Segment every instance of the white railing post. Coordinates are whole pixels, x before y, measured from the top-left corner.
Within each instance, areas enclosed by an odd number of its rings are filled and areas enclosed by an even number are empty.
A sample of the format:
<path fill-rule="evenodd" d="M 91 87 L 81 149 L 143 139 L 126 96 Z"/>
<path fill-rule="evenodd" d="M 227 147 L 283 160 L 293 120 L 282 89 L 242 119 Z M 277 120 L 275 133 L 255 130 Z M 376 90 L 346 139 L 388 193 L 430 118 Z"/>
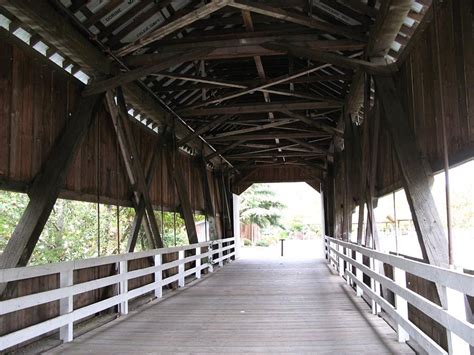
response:
<path fill-rule="evenodd" d="M 465 297 L 463 293 L 452 288 L 446 287 L 447 308 L 447 312 L 458 319 L 462 321 L 467 321 L 466 308 L 466 301 Z M 449 329 L 447 329 L 449 354 L 470 354 L 470 344 Z M 455 266 L 451 266 L 452 269 L 455 270 Z"/>
<path fill-rule="evenodd" d="M 202 278 L 201 277 L 201 256 L 200 258 L 201 252 L 201 247 L 197 247 L 196 250 L 196 256 L 200 255 L 199 256 L 199 257 L 195 262 L 196 271 L 195 276 L 198 279 Z"/>
<path fill-rule="evenodd" d="M 128 280 L 126 279 L 126 275 L 128 271 L 128 261 L 126 260 L 124 261 L 120 261 L 119 264 L 119 274 L 122 275 L 123 279 L 120 283 L 120 295 L 122 295 L 123 299 L 120 305 L 119 309 L 121 314 L 124 315 L 128 314 L 128 301 L 127 297 L 128 289 Z"/>
<path fill-rule="evenodd" d="M 396 312 L 401 315 L 404 319 L 408 320 L 408 305 L 407 301 L 395 293 L 395 302 Z M 393 274 L 395 283 L 404 288 L 406 288 L 406 272 L 399 268 L 393 266 Z M 405 329 L 398 324 L 397 323 L 398 342 L 405 342 L 409 340 L 409 335 Z"/>
<path fill-rule="evenodd" d="M 69 342 L 73 340 L 73 322 L 70 322 L 64 326 L 60 328 L 60 339 L 64 342 Z M 60 299 L 60 315 L 64 315 L 73 312 L 73 297 L 72 295 L 65 298 Z M 60 288 L 74 285 L 73 284 L 73 269 L 60 272 Z"/>
<path fill-rule="evenodd" d="M 361 282 L 363 282 L 363 274 L 361 269 L 357 266 L 356 269 L 356 275 L 357 279 Z M 363 257 L 362 253 L 356 251 L 355 253 L 356 257 L 356 262 L 360 264 L 363 264 Z M 356 284 L 356 288 L 357 296 L 362 296 L 363 292 L 362 288 L 357 285 Z"/>
<path fill-rule="evenodd" d="M 178 286 L 180 287 L 184 287 L 185 285 L 185 278 L 184 274 L 185 270 L 185 263 L 181 263 L 178 267 L 178 272 L 179 276 L 178 281 Z M 182 260 L 184 259 L 184 250 L 181 250 L 178 252 L 179 258 L 177 259 Z"/>
<path fill-rule="evenodd" d="M 338 256 L 338 268 L 339 274 L 341 277 L 343 276 L 345 272 L 344 267 L 344 259 L 340 256 Z M 342 253 L 344 252 L 343 247 L 338 244 L 337 243 L 337 248 L 338 252 Z"/>
<path fill-rule="evenodd" d="M 324 240 L 323 244 L 325 256 L 325 258 L 329 263 L 329 240 L 327 236 L 324 236 Z"/>
<path fill-rule="evenodd" d="M 208 258 L 208 270 L 211 274 L 214 270 L 213 261 L 213 247 L 214 243 L 212 242 L 210 242 L 208 248 L 209 255 Z"/>
<path fill-rule="evenodd" d="M 223 265 L 223 259 L 222 261 L 223 254 L 222 249 L 223 245 L 221 244 L 223 244 L 221 240 L 218 240 L 218 253 L 219 263 L 219 267 L 222 267 Z"/>
<path fill-rule="evenodd" d="M 160 298 L 162 297 L 162 275 L 163 271 L 159 270 L 154 273 L 155 281 L 156 285 L 155 290 L 155 297 Z M 162 264 L 162 254 L 158 254 L 154 256 L 154 265 L 157 266 L 161 266 Z"/>
<path fill-rule="evenodd" d="M 351 250 L 344 246 L 342 251 L 345 256 L 350 259 L 352 259 Z M 342 267 L 349 272 L 352 272 L 351 268 L 351 264 L 348 262 L 345 263 L 345 267 L 346 268 Z M 351 286 L 351 279 L 348 275 L 348 277 L 346 277 L 346 281 L 347 285 Z M 344 259 L 342 265 L 344 266 Z"/>
<path fill-rule="evenodd" d="M 380 283 L 372 278 L 371 279 L 371 288 L 376 295 L 381 296 L 380 291 Z M 370 260 L 370 267 L 374 272 L 378 273 L 379 267 L 379 261 L 371 257 Z M 372 314 L 376 315 L 380 313 L 381 311 L 381 307 L 373 298 L 372 301 Z"/>

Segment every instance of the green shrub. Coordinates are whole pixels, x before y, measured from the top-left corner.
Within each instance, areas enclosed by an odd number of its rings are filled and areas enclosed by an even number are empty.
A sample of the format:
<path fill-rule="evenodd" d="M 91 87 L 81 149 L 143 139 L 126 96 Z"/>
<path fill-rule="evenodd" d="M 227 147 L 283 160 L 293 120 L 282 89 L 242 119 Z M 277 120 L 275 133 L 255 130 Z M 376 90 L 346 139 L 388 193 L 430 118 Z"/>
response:
<path fill-rule="evenodd" d="M 267 247 L 271 244 L 265 239 L 262 239 L 256 242 L 256 246 L 263 247 Z"/>
<path fill-rule="evenodd" d="M 246 238 L 244 238 L 243 241 L 244 246 L 252 246 L 252 241 Z"/>

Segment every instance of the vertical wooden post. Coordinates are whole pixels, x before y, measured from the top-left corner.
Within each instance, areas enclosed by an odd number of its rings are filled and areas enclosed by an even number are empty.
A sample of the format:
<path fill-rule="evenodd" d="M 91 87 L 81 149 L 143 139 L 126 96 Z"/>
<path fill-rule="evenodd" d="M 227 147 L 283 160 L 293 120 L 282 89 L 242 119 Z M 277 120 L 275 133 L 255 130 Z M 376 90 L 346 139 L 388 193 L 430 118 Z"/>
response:
<path fill-rule="evenodd" d="M 396 294 L 395 295 L 395 302 L 396 312 L 400 314 L 404 319 L 408 320 L 408 304 L 406 300 Z M 394 267 L 393 268 L 394 281 L 400 286 L 406 289 L 406 273 L 404 270 Z M 405 329 L 398 324 L 397 326 L 398 340 L 400 342 L 405 342 L 409 340 L 409 336 Z"/>
<path fill-rule="evenodd" d="M 72 321 L 60 328 L 60 338 L 64 343 L 69 342 L 73 340 L 73 323 Z M 64 315 L 73 312 L 73 297 L 72 295 L 65 298 L 60 299 L 60 305 L 59 303 L 60 311 L 60 315 Z M 73 269 L 60 272 L 60 288 L 74 285 L 73 284 Z"/>
<path fill-rule="evenodd" d="M 410 125 L 408 118 L 403 109 L 402 103 L 392 78 L 388 77 L 375 77 L 377 94 L 384 108 L 384 121 L 391 138 L 399 163 L 407 199 L 424 259 L 431 264 L 442 267 L 448 267 L 448 242 L 430 188 L 430 170 L 423 161 L 416 145 L 416 138 Z M 446 306 L 446 298 L 441 286 L 436 285 L 442 306 Z"/>
<path fill-rule="evenodd" d="M 181 169 L 176 167 L 173 158 L 172 154 L 178 155 L 176 147 L 172 142 L 172 141 L 168 136 L 168 143 L 172 148 L 167 150 L 166 156 L 168 168 L 168 172 L 170 179 L 174 181 L 179 199 L 181 208 L 181 213 L 184 220 L 189 243 L 190 244 L 196 244 L 199 242 L 198 240 L 196 228 L 189 194 Z"/>
<path fill-rule="evenodd" d="M 156 287 L 155 288 L 155 297 L 160 298 L 162 297 L 162 278 L 163 272 L 164 271 L 160 270 L 154 273 L 155 283 L 157 283 Z M 162 254 L 159 254 L 154 256 L 154 265 L 157 266 L 161 266 L 162 264 Z"/>
<path fill-rule="evenodd" d="M 138 152 L 133 133 L 129 125 L 129 119 L 126 104 L 121 89 L 119 88 L 116 95 L 117 105 L 115 105 L 115 101 L 112 93 L 108 92 L 106 96 L 108 106 L 121 151 L 124 164 L 132 187 L 137 216 L 137 220 L 132 231 L 132 239 L 134 231 L 138 228 L 142 218 L 145 218 L 145 230 L 149 239 L 151 248 L 163 248 L 163 243 L 155 217 L 149 194 L 149 190 L 144 171 L 140 161 Z M 134 247 L 133 240 L 129 240 L 129 248 Z"/>
<path fill-rule="evenodd" d="M 197 247 L 196 250 L 196 256 L 199 256 L 198 260 L 197 258 L 195 264 L 196 270 L 195 277 L 198 279 L 202 278 L 201 277 L 201 256 L 200 258 L 201 252 L 201 247 Z"/>
<path fill-rule="evenodd" d="M 210 240 L 215 240 L 218 238 L 217 231 L 216 222 L 215 209 L 212 200 L 206 165 L 206 162 L 202 156 L 199 165 L 199 170 L 201 173 L 202 184 L 204 197 L 205 209 L 206 214 L 209 227 Z"/>
<path fill-rule="evenodd" d="M 184 274 L 185 270 L 185 265 L 186 264 L 182 263 L 178 266 L 178 272 L 179 276 L 178 281 L 178 286 L 180 287 L 184 287 L 185 285 L 185 278 Z M 181 250 L 178 252 L 179 258 L 177 259 L 182 260 L 186 257 L 185 256 L 184 250 Z"/>
<path fill-rule="evenodd" d="M 126 279 L 126 275 L 128 271 L 128 261 L 126 260 L 124 261 L 120 261 L 119 264 L 119 273 L 123 278 L 121 282 L 120 280 L 120 294 L 123 298 L 121 303 L 120 304 L 119 309 L 121 314 L 123 315 L 127 315 L 128 313 L 128 301 L 127 297 L 128 289 L 128 280 Z"/>

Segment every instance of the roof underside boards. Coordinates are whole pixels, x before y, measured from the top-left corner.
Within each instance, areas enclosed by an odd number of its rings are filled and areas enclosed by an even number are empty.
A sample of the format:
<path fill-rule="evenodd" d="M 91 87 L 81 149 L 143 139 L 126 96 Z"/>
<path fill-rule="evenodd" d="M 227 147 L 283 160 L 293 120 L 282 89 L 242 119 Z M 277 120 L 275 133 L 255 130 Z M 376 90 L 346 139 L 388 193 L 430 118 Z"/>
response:
<path fill-rule="evenodd" d="M 336 126 L 356 71 L 390 72 L 390 66 L 371 63 L 365 60 L 371 35 L 379 23 L 378 15 L 385 10 L 381 0 L 293 0 L 279 1 L 217 0 L 207 1 L 183 0 L 48 0 L 52 5 L 95 46 L 115 62 L 118 72 L 113 78 L 97 78 L 89 84 L 92 89 L 103 90 L 104 79 L 107 88 L 139 82 L 176 113 L 191 130 L 179 139 L 183 147 L 198 138 L 204 139 L 216 150 L 205 153 L 208 159 L 221 155 L 237 169 L 277 164 L 302 164 L 323 169 L 331 155 L 333 138 L 343 134 Z M 430 0 L 416 0 L 410 6 L 402 26 L 391 30 L 396 36 L 381 38 L 392 43 L 384 52 L 385 63 L 395 63 L 431 4 Z M 81 61 L 76 58 L 66 58 L 73 64 Z M 135 116 L 141 112 L 134 106 Z M 158 124 L 150 120 L 152 129 Z"/>

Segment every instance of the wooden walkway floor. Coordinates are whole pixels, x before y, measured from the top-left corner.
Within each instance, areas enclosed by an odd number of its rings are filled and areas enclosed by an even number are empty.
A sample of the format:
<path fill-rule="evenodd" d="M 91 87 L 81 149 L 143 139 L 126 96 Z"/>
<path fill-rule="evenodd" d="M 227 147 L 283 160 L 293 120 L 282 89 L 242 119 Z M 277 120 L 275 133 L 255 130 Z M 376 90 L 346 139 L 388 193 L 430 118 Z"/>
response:
<path fill-rule="evenodd" d="M 368 306 L 350 290 L 339 276 L 331 274 L 323 259 L 292 260 L 274 257 L 262 259 L 252 258 L 242 258 L 161 302 L 154 302 L 124 317 L 77 338 L 72 342 L 53 349 L 50 353 L 90 353 L 94 354 L 115 353 L 273 353 L 364 354 L 413 353 L 407 345 L 398 343 L 394 331 L 380 318 L 372 315 Z"/>

